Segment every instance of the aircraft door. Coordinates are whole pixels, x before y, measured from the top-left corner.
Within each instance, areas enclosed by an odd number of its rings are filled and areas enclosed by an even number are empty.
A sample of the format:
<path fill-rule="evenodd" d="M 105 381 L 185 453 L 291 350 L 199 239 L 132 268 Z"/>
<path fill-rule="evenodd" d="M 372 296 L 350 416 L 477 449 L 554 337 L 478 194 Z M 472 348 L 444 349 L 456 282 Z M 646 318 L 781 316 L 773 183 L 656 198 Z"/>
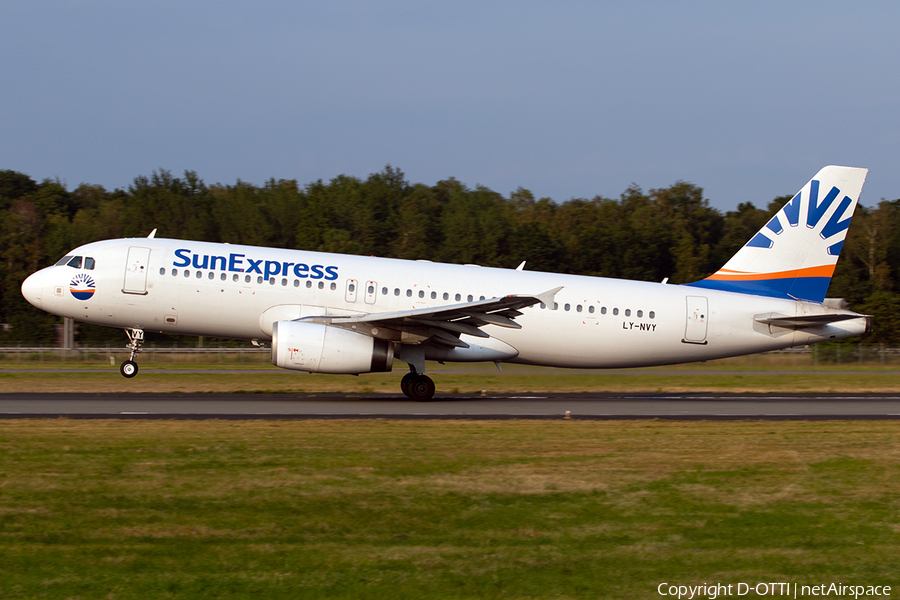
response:
<path fill-rule="evenodd" d="M 358 281 L 354 279 L 349 279 L 347 282 L 345 298 L 347 302 L 356 302 L 358 289 Z"/>
<path fill-rule="evenodd" d="M 128 294 L 146 295 L 148 293 L 146 283 L 149 270 L 149 260 L 151 249 L 144 247 L 129 247 L 124 277 L 124 281 L 122 292 Z"/>
<path fill-rule="evenodd" d="M 708 317 L 708 298 L 699 296 L 686 296 L 686 306 L 687 310 L 685 335 L 683 342 L 687 343 L 706 344 Z"/>
<path fill-rule="evenodd" d="M 376 300 L 377 288 L 377 283 L 374 281 L 366 281 L 365 298 L 365 303 L 370 304 L 374 304 Z"/>

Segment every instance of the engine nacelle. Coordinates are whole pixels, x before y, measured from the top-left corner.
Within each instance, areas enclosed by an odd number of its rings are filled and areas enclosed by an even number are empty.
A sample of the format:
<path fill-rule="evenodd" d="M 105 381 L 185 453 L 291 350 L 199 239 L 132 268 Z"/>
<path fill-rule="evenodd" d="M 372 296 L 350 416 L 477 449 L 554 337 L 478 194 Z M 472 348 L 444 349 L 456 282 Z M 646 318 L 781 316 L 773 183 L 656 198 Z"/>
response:
<path fill-rule="evenodd" d="M 364 335 L 359 333 L 322 324 L 299 321 L 279 321 L 273 323 L 271 350 L 273 364 L 281 368 L 311 372 L 343 374 L 356 374 L 368 372 L 387 372 L 392 370 L 393 356 L 393 345 L 389 342 Z"/>

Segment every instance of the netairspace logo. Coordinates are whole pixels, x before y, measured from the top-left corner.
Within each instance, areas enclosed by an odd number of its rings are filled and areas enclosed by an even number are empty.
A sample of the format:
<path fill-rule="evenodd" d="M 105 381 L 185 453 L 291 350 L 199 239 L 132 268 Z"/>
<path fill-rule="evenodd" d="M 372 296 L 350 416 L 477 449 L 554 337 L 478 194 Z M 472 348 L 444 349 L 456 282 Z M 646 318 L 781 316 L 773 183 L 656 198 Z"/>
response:
<path fill-rule="evenodd" d="M 752 584 L 744 583 L 724 584 L 676 585 L 665 582 L 656 587 L 659 595 L 682 599 L 706 598 L 712 600 L 722 597 L 737 596 L 746 596 L 752 592 L 755 597 L 768 596 L 785 596 L 793 598 L 810 597 L 843 597 L 847 598 L 876 597 L 889 597 L 891 593 L 891 586 L 847 585 L 839 583 L 812 585 L 782 582 L 768 582 Z"/>
<path fill-rule="evenodd" d="M 87 274 L 83 273 L 79 273 L 71 280 L 69 289 L 71 294 L 78 300 L 89 300 L 94 294 L 96 290 L 96 286 L 94 280 Z"/>

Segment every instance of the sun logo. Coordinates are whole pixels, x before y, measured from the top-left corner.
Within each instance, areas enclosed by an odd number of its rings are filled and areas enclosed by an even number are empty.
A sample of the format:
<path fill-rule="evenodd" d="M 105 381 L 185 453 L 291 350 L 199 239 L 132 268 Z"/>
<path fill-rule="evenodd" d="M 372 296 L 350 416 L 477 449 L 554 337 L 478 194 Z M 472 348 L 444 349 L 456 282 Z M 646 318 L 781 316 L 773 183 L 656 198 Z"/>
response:
<path fill-rule="evenodd" d="M 80 273 L 71 280 L 69 290 L 74 297 L 79 300 L 88 300 L 94 295 L 96 286 L 94 281 L 88 274 Z"/>

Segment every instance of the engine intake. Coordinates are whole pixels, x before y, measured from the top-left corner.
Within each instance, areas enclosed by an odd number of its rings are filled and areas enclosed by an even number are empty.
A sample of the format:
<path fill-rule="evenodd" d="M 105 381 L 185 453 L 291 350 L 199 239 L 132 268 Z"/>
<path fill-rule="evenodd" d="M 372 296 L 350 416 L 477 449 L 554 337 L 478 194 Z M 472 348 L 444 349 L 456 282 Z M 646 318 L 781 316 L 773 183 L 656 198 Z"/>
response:
<path fill-rule="evenodd" d="M 392 370 L 393 356 L 393 345 L 389 342 L 364 335 L 359 333 L 322 324 L 299 321 L 279 321 L 273 323 L 271 352 L 273 365 L 286 369 L 313 372 L 343 374 L 356 374 L 368 372 L 388 372 Z"/>

